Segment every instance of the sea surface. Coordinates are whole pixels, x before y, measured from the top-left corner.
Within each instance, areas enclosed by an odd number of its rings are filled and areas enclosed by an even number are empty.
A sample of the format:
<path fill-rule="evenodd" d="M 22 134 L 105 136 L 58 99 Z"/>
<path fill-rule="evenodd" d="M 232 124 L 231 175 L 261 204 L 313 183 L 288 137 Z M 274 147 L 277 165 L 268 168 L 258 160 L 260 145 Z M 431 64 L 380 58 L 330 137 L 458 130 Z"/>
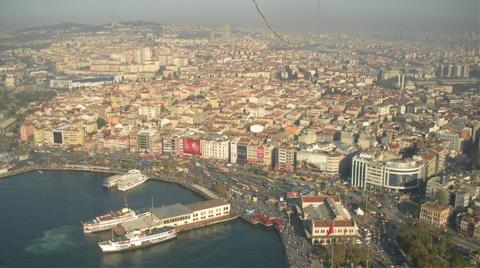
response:
<path fill-rule="evenodd" d="M 113 190 L 107 190 L 102 187 L 102 182 L 109 174 L 82 172 L 45 172 L 32 172 L 14 176 L 0 180 L 0 267 L 182 267 L 286 267 L 280 240 L 275 231 L 253 226 L 241 220 L 237 220 L 187 232 L 180 233 L 176 239 L 150 247 L 122 253 L 102 254 L 97 245 L 97 241 L 109 239 L 111 235 L 109 231 L 98 234 L 83 234 L 80 222 L 122 207 L 125 194 L 130 208 L 138 209 L 150 207 L 152 198 L 155 206 L 177 203 L 186 204 L 203 200 L 201 196 L 173 183 L 154 181 L 148 181 L 142 185 L 125 193 Z"/>

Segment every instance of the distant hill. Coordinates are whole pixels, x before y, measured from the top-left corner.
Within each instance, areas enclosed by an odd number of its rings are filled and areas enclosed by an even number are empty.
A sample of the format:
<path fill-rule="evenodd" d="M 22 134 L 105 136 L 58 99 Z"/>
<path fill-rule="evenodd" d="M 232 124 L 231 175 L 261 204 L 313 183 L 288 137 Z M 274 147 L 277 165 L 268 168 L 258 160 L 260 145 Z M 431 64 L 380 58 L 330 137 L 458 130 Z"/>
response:
<path fill-rule="evenodd" d="M 20 30 L 14 32 L 14 34 L 26 34 L 43 33 L 41 34 L 63 31 L 80 32 L 84 32 L 93 31 L 98 29 L 98 26 L 87 25 L 85 24 L 74 23 L 64 22 L 66 23 L 55 24 L 57 25 L 41 26 L 27 28 Z"/>
<path fill-rule="evenodd" d="M 66 31 L 74 33 L 77 32 L 92 32 L 104 30 L 106 25 L 111 27 L 112 23 L 101 25 L 91 25 L 76 23 L 67 22 L 58 24 L 54 25 L 44 26 L 31 27 L 20 30 L 12 32 L 17 35 L 28 34 L 45 34 L 59 32 L 64 32 Z M 122 21 L 115 24 L 131 27 L 157 27 L 162 25 L 154 22 L 139 20 L 137 21 Z"/>

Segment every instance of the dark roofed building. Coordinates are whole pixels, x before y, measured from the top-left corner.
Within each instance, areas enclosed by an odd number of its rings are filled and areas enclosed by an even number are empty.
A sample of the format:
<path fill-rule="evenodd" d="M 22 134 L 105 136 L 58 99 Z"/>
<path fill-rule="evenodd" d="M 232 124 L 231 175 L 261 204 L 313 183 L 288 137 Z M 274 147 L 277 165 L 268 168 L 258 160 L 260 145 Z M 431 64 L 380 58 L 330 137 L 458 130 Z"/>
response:
<path fill-rule="evenodd" d="M 347 209 L 341 204 L 339 198 L 336 196 L 319 195 L 317 196 L 303 196 L 301 199 L 301 216 L 307 237 L 311 242 L 313 244 L 320 244 L 324 245 L 332 243 L 333 239 L 352 243 L 359 237 L 358 228 Z"/>
<path fill-rule="evenodd" d="M 150 210 L 153 214 L 155 216 L 159 219 L 167 219 L 192 213 L 192 211 L 188 207 L 184 205 L 179 203 L 174 203 L 176 204 L 171 205 L 154 208 L 150 209 Z"/>

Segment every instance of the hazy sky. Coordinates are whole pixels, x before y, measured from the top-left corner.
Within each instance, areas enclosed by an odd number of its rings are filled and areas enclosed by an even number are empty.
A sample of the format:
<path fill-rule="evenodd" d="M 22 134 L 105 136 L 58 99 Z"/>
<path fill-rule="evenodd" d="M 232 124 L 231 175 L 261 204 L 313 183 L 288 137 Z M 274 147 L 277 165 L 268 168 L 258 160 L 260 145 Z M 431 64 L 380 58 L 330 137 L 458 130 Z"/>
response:
<path fill-rule="evenodd" d="M 76 0 L 0 0 L 0 31 L 18 30 L 26 27 L 50 25 L 62 22 L 75 22 L 89 24 L 102 24 L 114 21 L 143 20 L 166 23 L 215 25 L 219 26 L 227 23 L 233 26 L 264 26 L 251 0 Z M 363 32 L 374 32 L 397 31 L 403 32 L 422 31 L 449 31 L 464 32 L 479 31 L 480 0 L 320 0 L 320 11 L 314 31 Z M 258 4 L 273 26 L 279 31 L 297 30 L 301 29 L 310 30 L 315 19 L 317 0 L 257 0 Z"/>

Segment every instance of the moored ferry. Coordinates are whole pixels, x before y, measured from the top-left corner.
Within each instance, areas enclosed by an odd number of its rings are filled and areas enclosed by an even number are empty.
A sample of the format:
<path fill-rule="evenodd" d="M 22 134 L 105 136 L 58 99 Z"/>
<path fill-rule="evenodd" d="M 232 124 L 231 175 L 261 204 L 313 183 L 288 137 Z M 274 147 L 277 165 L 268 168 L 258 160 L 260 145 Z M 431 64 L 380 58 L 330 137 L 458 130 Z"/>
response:
<path fill-rule="evenodd" d="M 133 231 L 128 233 L 123 236 L 113 239 L 107 241 L 99 242 L 98 244 L 103 253 L 108 253 L 117 252 L 130 250 L 138 248 L 150 246 L 159 243 L 169 240 L 174 239 L 177 235 L 175 228 L 167 226 L 158 229 L 142 231 Z"/>
<path fill-rule="evenodd" d="M 122 182 L 123 175 L 114 175 L 110 177 L 109 177 L 104 180 L 103 185 L 104 187 L 109 188 L 116 186 L 121 180 Z"/>
<path fill-rule="evenodd" d="M 89 221 L 83 223 L 83 233 L 90 233 L 104 231 L 110 229 L 123 222 L 138 218 L 142 214 L 138 215 L 134 210 L 128 208 L 125 201 L 125 207 L 119 210 L 110 212 L 110 213 L 96 217 Z"/>
<path fill-rule="evenodd" d="M 125 174 L 122 179 L 117 185 L 118 190 L 122 191 L 126 191 L 135 187 L 145 182 L 148 178 L 147 176 L 143 174 L 138 170 L 130 170 L 129 173 Z"/>

